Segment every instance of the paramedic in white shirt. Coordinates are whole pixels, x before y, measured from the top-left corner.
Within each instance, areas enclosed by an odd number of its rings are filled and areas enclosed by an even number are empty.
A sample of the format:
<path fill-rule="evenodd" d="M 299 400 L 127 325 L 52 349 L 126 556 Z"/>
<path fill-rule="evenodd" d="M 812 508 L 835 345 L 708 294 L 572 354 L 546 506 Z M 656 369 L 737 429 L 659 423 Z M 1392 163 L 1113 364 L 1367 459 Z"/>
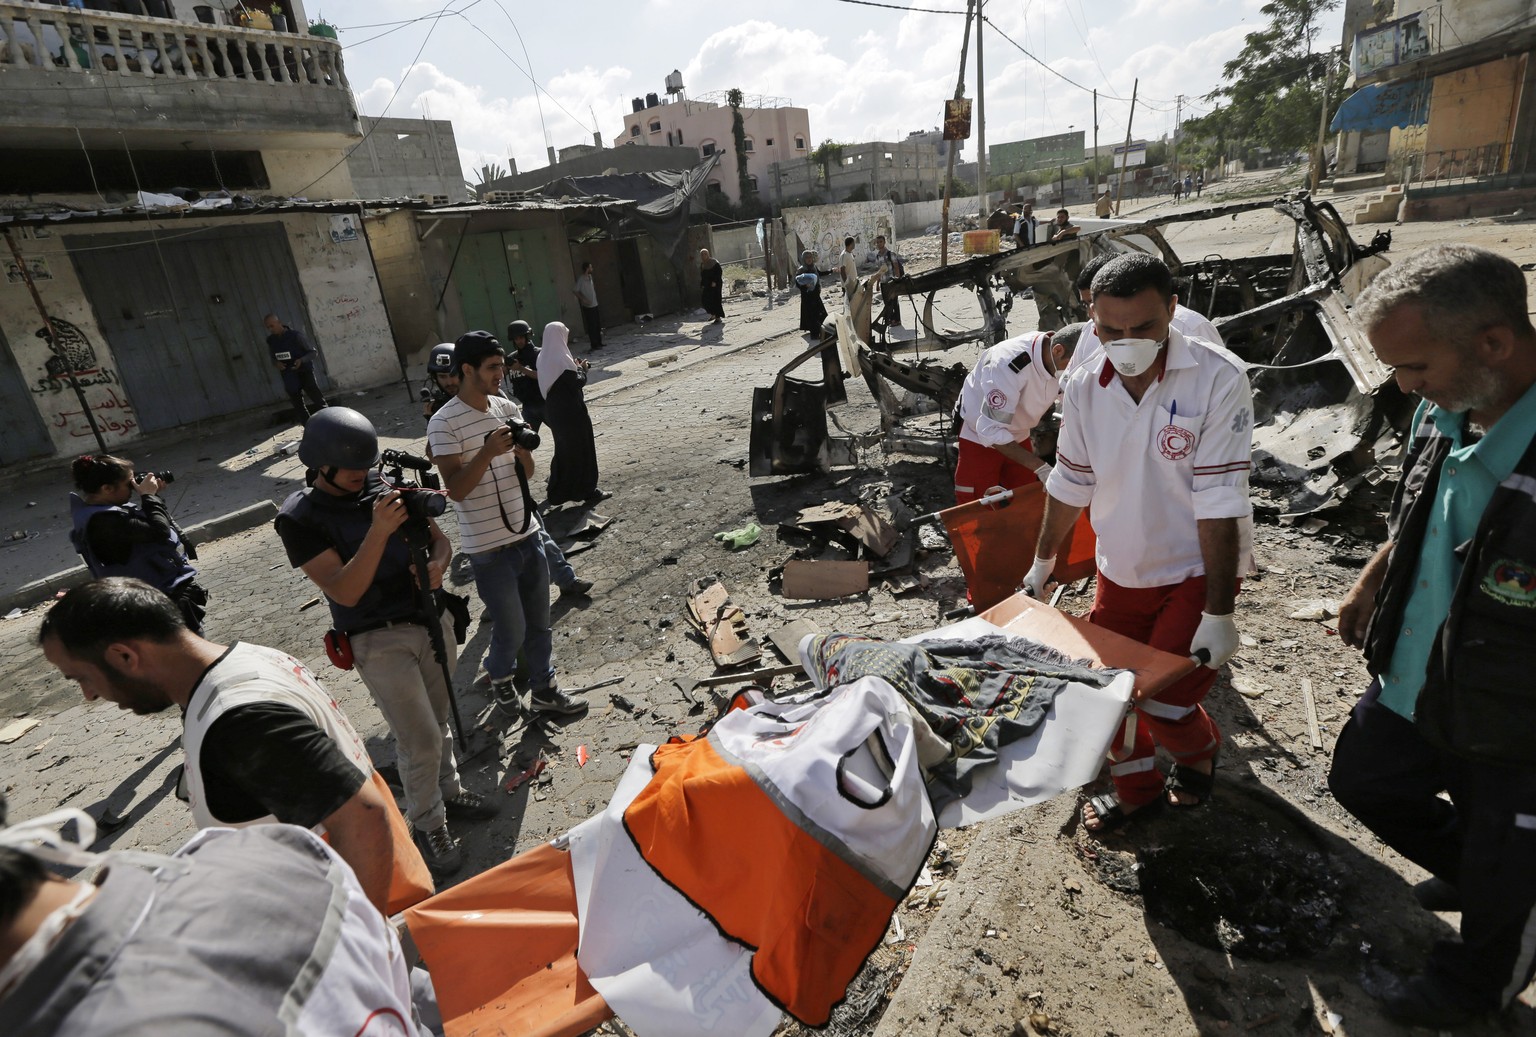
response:
<path fill-rule="evenodd" d="M 1200 704 L 1240 642 L 1233 611 L 1240 578 L 1252 565 L 1252 511 L 1248 493 L 1252 432 L 1252 399 L 1247 376 L 1216 345 L 1186 336 L 1171 326 L 1174 304 L 1171 273 L 1161 259 L 1140 253 L 1117 257 L 1099 271 L 1092 282 L 1094 322 L 1105 345 L 1103 360 L 1068 376 L 1063 391 L 1062 425 L 1036 557 L 1023 588 L 1032 595 L 1043 596 L 1061 543 L 1085 506 L 1097 535 L 1097 593 L 1089 621 L 1162 650 L 1195 658 L 1202 666 L 1154 698 L 1136 703 L 1110 753 L 1113 792 L 1091 798 L 1083 807 L 1084 826 L 1095 833 L 1108 832 L 1163 795 L 1172 807 L 1190 808 L 1209 800 L 1220 732 Z M 1160 744 L 1175 761 L 1165 782 L 1155 767 L 1154 752 Z"/>
<path fill-rule="evenodd" d="M 959 438 L 959 457 L 955 472 L 956 504 L 968 503 L 995 487 L 1013 489 L 1048 477 L 1052 467 L 1033 452 L 1029 434 L 1060 396 L 1060 382 L 1085 325 L 1075 324 L 1054 332 L 1030 332 L 986 349 L 963 384 L 956 409 L 962 422 Z"/>
<path fill-rule="evenodd" d="M 1224 347 L 1224 341 L 1215 326 L 1204 316 L 1178 302 L 1175 295 L 1174 313 L 1171 324 L 1186 337 L 1196 339 Z M 1068 369 L 1068 375 L 1097 356 L 1102 359 L 1102 345 L 1090 320 Z M 1094 276 L 1113 256 L 1101 255 L 1086 263 L 1074 283 L 1084 307 L 1092 307 L 1091 287 Z"/>

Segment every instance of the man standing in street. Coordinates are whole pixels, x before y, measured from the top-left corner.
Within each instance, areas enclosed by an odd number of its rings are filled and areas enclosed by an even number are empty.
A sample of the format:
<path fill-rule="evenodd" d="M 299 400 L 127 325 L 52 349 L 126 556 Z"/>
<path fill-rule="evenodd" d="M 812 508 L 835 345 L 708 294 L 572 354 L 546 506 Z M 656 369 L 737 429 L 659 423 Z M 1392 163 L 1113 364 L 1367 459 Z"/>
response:
<path fill-rule="evenodd" d="M 449 724 L 451 689 L 425 624 L 436 623 L 442 632 L 448 674 L 457 662 L 452 616 L 440 611 L 423 616 L 408 535 L 422 535 L 428 542 L 428 585 L 437 590 L 453 554 L 448 540 L 425 512 L 412 521 L 401 491 L 390 489 L 373 468 L 380 456 L 376 431 L 365 416 L 351 408 L 330 407 L 312 419 L 299 446 L 299 457 L 313 475 L 310 486 L 289 496 L 274 523 L 290 561 L 324 592 L 332 615 L 333 663 L 356 670 L 395 737 L 398 769 L 405 796 L 406 812 L 420 849 L 435 874 L 450 875 L 462 865 L 462 855 L 448 828 L 447 819 L 483 820 L 496 816 L 496 805 L 461 785 Z"/>
<path fill-rule="evenodd" d="M 460 548 L 470 559 L 478 592 L 489 613 L 492 629 L 485 665 L 497 706 L 514 715 L 521 713 L 521 697 L 512 679 L 519 651 L 523 651 L 531 685 L 530 707 L 535 713 L 556 716 L 578 715 L 587 709 L 586 701 L 568 697 L 558 688 L 553 667 L 548 565 L 538 533 L 540 526 L 526 481 L 534 472 L 533 454 L 516 440 L 527 428 L 516 404 L 501 394 L 506 369 L 503 348 L 490 332 L 476 331 L 460 336 L 455 345 L 454 366 L 460 377 L 459 394 L 434 415 L 428 425 L 428 447 L 459 518 Z"/>
<path fill-rule="evenodd" d="M 1024 202 L 1020 213 L 1014 225 L 1014 237 L 1019 248 L 1025 248 L 1032 247 L 1039 239 L 1038 219 L 1033 215 L 1033 202 Z"/>
<path fill-rule="evenodd" d="M 884 235 L 878 235 L 874 240 L 873 262 L 878 266 L 879 277 L 878 282 L 883 305 L 879 320 L 886 328 L 901 327 L 900 293 L 891 282 L 906 275 L 904 262 L 900 256 L 889 249 Z"/>
<path fill-rule="evenodd" d="M 845 238 L 845 245 L 844 252 L 839 255 L 839 270 L 842 284 L 846 297 L 851 297 L 858 284 L 858 273 L 857 262 L 854 252 L 856 239 L 850 236 Z"/>
<path fill-rule="evenodd" d="M 1052 467 L 1033 452 L 1029 435 L 1060 395 L 1060 383 L 1084 325 L 1075 324 L 1054 332 L 1031 332 L 987 348 L 963 384 L 956 407 L 963 424 L 959 436 L 959 457 L 955 470 L 955 493 L 957 505 L 979 498 L 995 485 L 1009 490 L 1048 478 Z"/>
<path fill-rule="evenodd" d="M 596 294 L 593 273 L 593 264 L 589 261 L 584 261 L 581 265 L 581 272 L 575 284 L 574 291 L 578 299 L 584 330 L 588 338 L 591 349 L 595 350 L 603 347 L 599 302 Z"/>
<path fill-rule="evenodd" d="M 1111 193 L 1107 185 L 1096 201 L 1095 206 L 1095 213 L 1097 218 L 1103 219 L 1111 217 L 1113 210 L 1113 202 Z"/>
<path fill-rule="evenodd" d="M 1435 1029 L 1453 1027 L 1508 1006 L 1536 975 L 1536 689 L 1530 670 L 1536 633 L 1536 331 L 1527 312 L 1527 281 L 1515 263 L 1490 251 L 1465 245 L 1440 245 L 1416 253 L 1378 275 L 1353 308 L 1379 360 L 1394 369 L 1399 388 L 1422 398 L 1388 520 L 1388 539 L 1366 566 L 1340 608 L 1339 634 L 1345 642 L 1364 649 L 1372 682 L 1339 735 L 1328 783 L 1336 799 L 1386 844 L 1433 875 L 1414 890 L 1426 909 L 1461 912 L 1461 940 L 1436 943 L 1423 973 L 1385 994 L 1385 1014 L 1401 1023 Z"/>
<path fill-rule="evenodd" d="M 1239 579 L 1252 566 L 1252 510 L 1248 495 L 1253 406 L 1247 377 L 1216 345 L 1187 337 L 1171 326 L 1174 309 L 1171 272 L 1158 257 L 1137 253 L 1111 260 L 1093 279 L 1093 315 L 1106 358 L 1069 376 L 1063 391 L 1063 415 L 1055 467 L 1047 482 L 1047 502 L 1034 562 L 1022 588 L 1032 596 L 1043 597 L 1062 542 L 1086 506 L 1096 535 L 1097 592 L 1089 621 L 1164 651 L 1193 657 L 1204 665 L 1152 699 L 1137 701 L 1110 753 L 1113 790 L 1083 804 L 1084 827 L 1102 835 L 1165 797 L 1169 805 L 1188 809 L 1209 800 L 1221 735 L 1201 704 L 1240 642 L 1233 614 Z M 1160 744 L 1175 760 L 1165 782 L 1156 769 L 1154 754 Z"/>
<path fill-rule="evenodd" d="M 298 660 L 273 649 L 243 642 L 228 646 L 212 643 L 188 630 L 181 612 L 167 596 L 138 579 L 113 577 L 74 587 L 49 610 L 37 640 L 49 662 L 79 686 L 86 701 L 105 700 L 144 716 L 175 706 L 182 712 L 185 788 L 195 823 L 202 828 L 277 822 L 322 829 L 331 847 L 350 865 L 370 902 L 387 916 L 419 901 L 434 891 L 429 874 L 386 785 L 374 770 L 363 742 L 334 699 Z"/>
<path fill-rule="evenodd" d="M 286 325 L 275 314 L 268 314 L 263 322 L 268 334 L 266 342 L 275 367 L 279 370 L 284 388 L 292 403 L 296 420 L 302 426 L 312 412 L 328 405 L 316 381 L 313 366 L 315 352 L 298 331 Z M 308 398 L 312 409 L 305 409 L 304 397 Z"/>

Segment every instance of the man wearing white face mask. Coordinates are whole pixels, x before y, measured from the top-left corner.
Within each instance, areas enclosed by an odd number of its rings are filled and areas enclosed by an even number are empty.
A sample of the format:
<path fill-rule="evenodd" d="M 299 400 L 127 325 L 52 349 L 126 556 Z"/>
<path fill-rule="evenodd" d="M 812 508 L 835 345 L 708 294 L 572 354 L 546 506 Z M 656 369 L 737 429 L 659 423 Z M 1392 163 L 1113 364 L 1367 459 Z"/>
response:
<path fill-rule="evenodd" d="M 1033 452 L 1029 435 L 1060 394 L 1060 381 L 1085 325 L 1073 324 L 1052 333 L 1030 332 L 986 349 L 962 386 L 956 410 L 962 424 L 959 436 L 959 458 L 955 472 L 956 504 L 969 503 L 996 485 L 1010 490 L 1048 477 L 1052 467 Z"/>
<path fill-rule="evenodd" d="M 1240 642 L 1233 614 L 1239 578 L 1252 564 L 1252 511 L 1248 493 L 1252 430 L 1251 392 L 1246 375 L 1218 345 L 1188 337 L 1171 327 L 1174 304 L 1171 273 L 1159 258 L 1136 253 L 1112 260 L 1093 278 L 1093 312 L 1105 359 L 1068 376 L 1063 391 L 1063 422 L 1034 566 L 1025 580 L 1026 593 L 1043 596 L 1058 547 L 1086 506 L 1096 533 L 1097 593 L 1089 621 L 1165 651 L 1193 656 L 1203 665 L 1155 698 L 1137 702 L 1110 754 L 1114 792 L 1091 798 L 1083 807 L 1084 827 L 1102 835 L 1165 795 L 1170 806 L 1190 808 L 1209 800 L 1220 732 L 1200 704 Z M 1154 750 L 1160 743 L 1176 761 L 1165 782 L 1155 768 Z"/>
<path fill-rule="evenodd" d="M 1224 347 L 1224 341 L 1216 328 L 1206 317 L 1182 304 L 1176 296 L 1171 326 L 1187 337 Z M 1083 365 L 1103 362 L 1102 345 L 1090 320 L 1085 329 L 1077 350 L 1069 362 L 1065 377 L 1070 375 Z M 1075 287 L 1084 306 L 1091 306 L 1092 282 L 1098 271 L 1115 257 L 1111 255 L 1099 255 L 1084 265 L 1075 282 Z"/>

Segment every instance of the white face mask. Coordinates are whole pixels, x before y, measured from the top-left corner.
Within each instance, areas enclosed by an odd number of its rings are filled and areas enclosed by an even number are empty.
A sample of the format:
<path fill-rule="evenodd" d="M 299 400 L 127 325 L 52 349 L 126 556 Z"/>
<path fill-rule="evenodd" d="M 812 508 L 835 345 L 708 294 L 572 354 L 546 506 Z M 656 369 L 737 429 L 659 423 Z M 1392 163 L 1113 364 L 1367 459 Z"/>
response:
<path fill-rule="evenodd" d="M 64 929 L 81 914 L 96 891 L 96 887 L 86 884 L 78 884 L 76 891 L 67 903 L 56 909 L 43 920 L 30 938 L 16 952 L 0 972 L 0 998 L 8 995 L 45 958 Z"/>
<path fill-rule="evenodd" d="M 1144 373 L 1152 367 L 1164 342 L 1142 338 L 1114 339 L 1105 345 L 1105 352 L 1115 370 L 1123 377 L 1131 377 Z"/>

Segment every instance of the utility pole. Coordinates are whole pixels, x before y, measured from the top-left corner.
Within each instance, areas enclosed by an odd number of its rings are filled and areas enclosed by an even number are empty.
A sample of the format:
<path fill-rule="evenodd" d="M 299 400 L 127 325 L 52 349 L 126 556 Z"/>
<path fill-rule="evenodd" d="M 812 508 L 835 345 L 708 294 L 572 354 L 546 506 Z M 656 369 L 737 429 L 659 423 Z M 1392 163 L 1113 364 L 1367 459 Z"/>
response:
<path fill-rule="evenodd" d="M 1090 178 L 1093 186 L 1091 193 L 1096 204 L 1099 197 L 1097 174 L 1097 165 L 1099 144 L 1098 138 L 1097 92 L 1095 88 L 1093 92 L 1093 148 L 1090 166 Z"/>
<path fill-rule="evenodd" d="M 985 101 L 983 48 L 984 20 L 983 11 L 985 0 L 977 0 L 976 38 L 977 60 L 977 128 L 978 150 L 978 214 L 983 221 L 987 218 L 989 210 L 989 200 L 985 127 Z"/>
<path fill-rule="evenodd" d="M 1122 197 L 1126 165 L 1128 161 L 1132 136 L 1132 129 L 1136 99 L 1139 86 L 1139 77 L 1133 81 L 1133 95 L 1131 101 L 1130 115 L 1128 117 L 1127 131 L 1116 192 L 1117 196 L 1115 200 L 1115 216 L 1119 216 Z"/>
<path fill-rule="evenodd" d="M 1322 83 L 1318 137 L 1314 159 L 1312 166 L 1311 189 L 1314 194 L 1320 189 L 1321 182 L 1326 172 L 1326 156 L 1325 145 L 1327 124 L 1328 98 L 1332 72 L 1332 50 L 1325 54 L 1326 63 Z"/>
<path fill-rule="evenodd" d="M 949 231 L 949 216 L 956 151 L 960 141 L 950 141 L 947 150 L 947 161 L 944 185 L 942 212 L 941 266 L 947 266 Z M 962 39 L 962 51 L 954 100 L 958 101 L 963 98 L 964 78 L 975 0 L 967 0 L 966 23 Z"/>
<path fill-rule="evenodd" d="M 1183 95 L 1179 94 L 1176 98 L 1176 118 L 1173 137 L 1173 153 L 1172 158 L 1173 176 L 1176 180 L 1179 178 L 1180 170 L 1178 158 L 1179 150 Z"/>

